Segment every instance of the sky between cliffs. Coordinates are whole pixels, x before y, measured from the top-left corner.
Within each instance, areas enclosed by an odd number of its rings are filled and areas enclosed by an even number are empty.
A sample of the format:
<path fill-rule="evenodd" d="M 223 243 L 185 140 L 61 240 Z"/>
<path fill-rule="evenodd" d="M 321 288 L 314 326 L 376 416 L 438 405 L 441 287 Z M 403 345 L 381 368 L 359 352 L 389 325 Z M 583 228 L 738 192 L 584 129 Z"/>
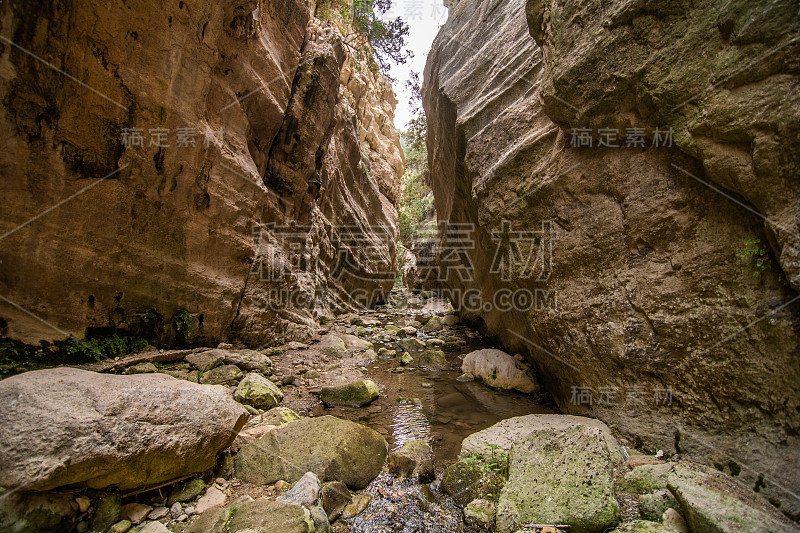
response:
<path fill-rule="evenodd" d="M 407 48 L 413 52 L 415 56 L 403 65 L 392 65 L 391 76 L 396 80 L 393 85 L 399 101 L 395 115 L 395 126 L 401 130 L 405 130 L 407 124 L 411 117 L 411 111 L 409 103 L 410 94 L 405 85 L 412 71 L 418 72 L 422 80 L 426 60 L 433 41 L 439 29 L 447 20 L 448 10 L 443 4 L 443 0 L 393 0 L 391 10 L 387 12 L 386 17 L 393 19 L 399 16 L 409 25 L 409 35 L 407 39 Z"/>

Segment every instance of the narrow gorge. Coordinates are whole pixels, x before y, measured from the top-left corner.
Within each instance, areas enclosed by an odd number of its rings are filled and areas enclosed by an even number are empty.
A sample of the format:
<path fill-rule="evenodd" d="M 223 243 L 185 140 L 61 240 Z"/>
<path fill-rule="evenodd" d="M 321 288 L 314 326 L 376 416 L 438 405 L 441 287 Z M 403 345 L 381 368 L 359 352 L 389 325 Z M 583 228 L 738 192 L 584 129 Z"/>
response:
<path fill-rule="evenodd" d="M 109 0 L 0 0 L 0 198 L 0 532 L 152 533 L 419 532 L 579 533 L 800 531 L 800 10 L 796 0 L 669 0 L 665 2 L 578 0 L 265 0 Z"/>

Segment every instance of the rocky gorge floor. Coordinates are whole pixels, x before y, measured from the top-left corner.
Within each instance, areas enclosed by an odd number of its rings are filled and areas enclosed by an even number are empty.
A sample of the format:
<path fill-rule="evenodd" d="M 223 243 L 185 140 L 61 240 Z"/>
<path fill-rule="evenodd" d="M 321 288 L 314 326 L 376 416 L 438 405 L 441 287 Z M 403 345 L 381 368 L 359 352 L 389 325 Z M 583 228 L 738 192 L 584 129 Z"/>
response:
<path fill-rule="evenodd" d="M 152 351 L 88 366 L 30 372 L 0 381 L 0 394 L 12 407 L 2 421 L 20 428 L 17 439 L 3 431 L 8 489 L 0 497 L 0 523 L 3 531 L 79 531 L 162 533 L 325 531 L 346 532 L 553 531 L 793 531 L 798 529 L 754 491 L 725 474 L 675 456 L 669 459 L 636 451 L 626 439 L 598 420 L 561 414 L 519 359 L 490 348 L 478 333 L 460 322 L 444 300 L 404 294 L 392 303 L 365 313 L 342 315 L 320 327 L 316 341 L 259 350 L 238 349 L 231 346 L 179 351 Z M 59 374 L 49 394 L 36 394 L 42 372 Z M 67 389 L 79 389 L 80 405 Z"/>

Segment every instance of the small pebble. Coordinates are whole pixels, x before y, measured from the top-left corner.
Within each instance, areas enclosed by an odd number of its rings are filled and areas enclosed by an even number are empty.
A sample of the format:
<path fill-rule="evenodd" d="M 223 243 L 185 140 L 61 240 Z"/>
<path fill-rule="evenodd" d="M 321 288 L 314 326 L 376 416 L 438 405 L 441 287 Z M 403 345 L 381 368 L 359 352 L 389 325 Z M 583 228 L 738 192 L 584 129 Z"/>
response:
<path fill-rule="evenodd" d="M 186 514 L 181 514 L 176 520 L 179 522 L 183 522 L 187 520 L 188 519 L 188 515 Z"/>
<path fill-rule="evenodd" d="M 82 495 L 75 498 L 75 500 L 78 505 L 79 511 L 82 513 L 86 512 L 89 509 L 91 502 L 89 498 Z"/>
<path fill-rule="evenodd" d="M 158 507 L 152 511 L 147 515 L 148 519 L 153 520 L 158 520 L 166 516 L 170 511 L 170 509 L 166 507 Z"/>
<path fill-rule="evenodd" d="M 432 384 L 427 382 L 422 382 L 421 385 L 424 388 L 432 388 Z"/>
<path fill-rule="evenodd" d="M 195 507 L 193 506 L 189 506 L 183 509 L 185 515 L 190 515 L 194 514 L 195 511 Z"/>
<path fill-rule="evenodd" d="M 180 502 L 176 502 L 171 506 L 170 510 L 170 514 L 173 519 L 177 519 L 182 513 L 183 515 L 182 507 Z"/>

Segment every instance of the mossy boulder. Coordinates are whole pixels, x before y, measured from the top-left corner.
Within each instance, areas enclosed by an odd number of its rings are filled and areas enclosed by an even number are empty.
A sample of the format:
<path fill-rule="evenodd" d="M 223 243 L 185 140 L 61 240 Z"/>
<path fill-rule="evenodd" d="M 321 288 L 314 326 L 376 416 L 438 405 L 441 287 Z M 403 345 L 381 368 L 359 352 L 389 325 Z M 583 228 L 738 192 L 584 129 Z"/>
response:
<path fill-rule="evenodd" d="M 680 504 L 682 513 L 692 533 L 760 532 L 785 533 L 797 531 L 796 527 L 779 511 L 762 496 L 726 474 L 699 464 L 683 461 L 676 465 L 668 480 L 668 488 Z"/>
<path fill-rule="evenodd" d="M 288 408 L 278 406 L 280 407 L 275 407 L 262 414 L 260 420 L 260 424 L 279 425 L 297 420 L 301 418 L 296 412 Z"/>
<path fill-rule="evenodd" d="M 229 364 L 231 365 L 223 365 L 204 372 L 200 378 L 200 383 L 212 385 L 233 385 L 244 376 L 243 372 L 235 365 Z"/>
<path fill-rule="evenodd" d="M 98 499 L 93 517 L 91 523 L 90 530 L 104 532 L 119 521 L 121 505 L 121 494 L 117 491 L 112 491 L 103 495 Z"/>
<path fill-rule="evenodd" d="M 502 533 L 509 533 L 528 523 L 552 523 L 569 525 L 571 533 L 601 533 L 614 527 L 621 521 L 621 512 L 614 493 L 614 468 L 617 463 L 615 455 L 608 445 L 603 430 L 590 425 L 576 425 L 563 428 L 535 431 L 512 445 L 509 463 L 509 479 L 503 488 L 498 504 L 497 530 Z"/>
<path fill-rule="evenodd" d="M 206 487 L 206 483 L 201 478 L 196 478 L 182 483 L 173 488 L 169 495 L 167 503 L 170 506 L 178 501 L 182 503 L 192 501 L 205 491 Z"/>
<path fill-rule="evenodd" d="M 500 496 L 502 488 L 507 480 L 476 458 L 463 458 L 448 467 L 444 472 L 441 485 L 443 491 L 452 497 L 455 503 L 463 507 L 476 499 L 490 500 L 496 502 Z"/>
<path fill-rule="evenodd" d="M 416 338 L 411 337 L 398 340 L 397 344 L 404 350 L 409 351 L 422 350 L 426 347 L 425 343 L 420 340 Z"/>
<path fill-rule="evenodd" d="M 283 394 L 277 386 L 269 380 L 261 375 L 256 373 L 249 373 L 241 380 L 234 393 L 234 400 L 245 405 L 251 406 L 257 409 L 270 409 L 281 403 L 283 399 Z"/>
<path fill-rule="evenodd" d="M 323 481 L 342 481 L 351 489 L 362 490 L 381 472 L 388 453 L 388 446 L 384 438 L 377 432 L 363 425 L 329 416 L 302 419 L 281 425 L 240 449 L 234 460 L 235 476 L 249 483 L 264 485 L 281 480 L 292 482 L 299 480 L 306 472 L 312 471 Z"/>
<path fill-rule="evenodd" d="M 667 489 L 662 489 L 649 494 L 644 494 L 639 497 L 638 502 L 640 515 L 644 520 L 660 521 L 663 514 L 667 509 L 671 508 L 676 510 L 680 510 L 680 506 L 678 502 Z"/>
<path fill-rule="evenodd" d="M 324 387 L 319 391 L 320 399 L 326 404 L 332 406 L 337 406 L 360 407 L 368 404 L 380 396 L 380 392 L 377 384 L 370 380 L 362 379 L 338 386 Z"/>
<path fill-rule="evenodd" d="M 444 352 L 440 350 L 425 350 L 419 355 L 417 363 L 420 367 L 429 370 L 439 371 L 449 369 L 449 363 L 448 363 Z"/>
<path fill-rule="evenodd" d="M 637 494 L 646 494 L 667 488 L 668 478 L 672 470 L 675 463 L 663 463 L 661 464 L 654 464 L 637 466 L 625 475 L 618 485 L 621 491 Z"/>
<path fill-rule="evenodd" d="M 70 531 L 75 524 L 78 515 L 71 506 L 74 496 L 72 492 L 50 492 L 46 493 L 30 492 L 7 492 L 0 494 L 0 530 L 9 533 L 51 533 L 57 531 Z"/>
<path fill-rule="evenodd" d="M 657 522 L 642 520 L 644 521 L 638 521 L 626 523 L 614 529 L 611 533 L 676 533 L 676 532 Z"/>
<path fill-rule="evenodd" d="M 433 458 L 433 452 L 431 446 L 421 439 L 412 439 L 404 444 L 401 448 L 389 454 L 389 468 L 390 472 L 402 478 L 416 478 L 422 483 L 427 483 L 433 481 L 435 477 Z"/>

